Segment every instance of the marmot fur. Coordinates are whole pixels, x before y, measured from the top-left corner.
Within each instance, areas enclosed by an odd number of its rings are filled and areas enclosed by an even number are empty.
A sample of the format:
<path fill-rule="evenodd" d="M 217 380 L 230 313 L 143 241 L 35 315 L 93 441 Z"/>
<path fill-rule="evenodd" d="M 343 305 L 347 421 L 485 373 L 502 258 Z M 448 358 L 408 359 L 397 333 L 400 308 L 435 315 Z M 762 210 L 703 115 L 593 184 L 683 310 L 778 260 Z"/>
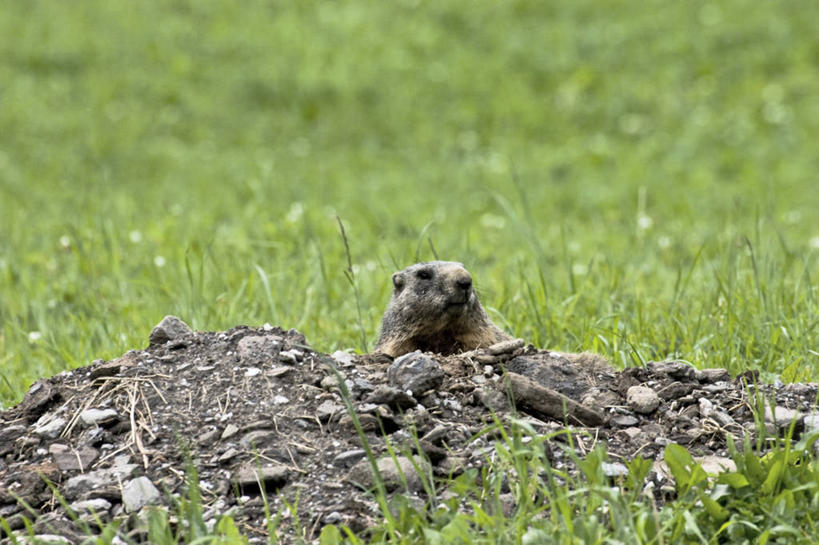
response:
<path fill-rule="evenodd" d="M 382 319 L 380 335 L 375 351 L 395 357 L 416 350 L 432 352 L 448 355 L 488 346 L 512 338 L 496 326 L 490 319 L 481 305 L 473 288 L 472 277 L 461 263 L 440 261 L 416 263 L 392 275 L 394 289 L 391 299 Z"/>

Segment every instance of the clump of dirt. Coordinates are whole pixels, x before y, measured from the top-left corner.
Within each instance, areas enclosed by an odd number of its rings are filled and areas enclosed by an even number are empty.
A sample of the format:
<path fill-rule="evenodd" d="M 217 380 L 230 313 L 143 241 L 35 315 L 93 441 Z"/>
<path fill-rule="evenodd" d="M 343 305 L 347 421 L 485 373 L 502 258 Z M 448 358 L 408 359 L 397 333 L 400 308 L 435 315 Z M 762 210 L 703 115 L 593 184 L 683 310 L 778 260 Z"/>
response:
<path fill-rule="evenodd" d="M 646 486 L 661 498 L 671 487 L 660 462 L 665 445 L 678 442 L 716 467 L 731 467 L 726 451 L 726 436 L 740 440 L 757 432 L 753 408 L 757 391 L 773 403 L 765 413 L 771 432 L 794 423 L 796 434 L 819 423 L 811 412 L 818 394 L 815 383 L 755 387 L 753 375 L 731 378 L 724 369 L 697 370 L 683 362 L 660 362 L 616 372 L 595 356 L 580 357 L 536 350 L 518 340 L 454 356 L 414 353 L 393 360 L 383 355 L 322 354 L 313 350 L 298 331 L 240 326 L 223 332 L 193 332 L 177 318 L 167 317 L 151 332 L 149 347 L 36 382 L 19 405 L 0 414 L 0 514 L 15 531 L 23 527 L 23 516 L 34 520 L 37 534 L 59 534 L 76 543 L 85 537 L 55 495 L 55 490 L 84 521 L 121 519 L 120 531 L 133 541 L 143 539 L 141 519 L 151 504 L 165 504 L 186 491 L 188 467 L 196 467 L 207 524 L 214 524 L 220 514 L 231 513 L 251 542 L 267 542 L 264 490 L 272 513 L 282 509 L 284 525 L 292 515 L 282 502 L 294 502 L 306 538 L 313 539 L 324 524 L 344 524 L 359 532 L 380 521 L 380 510 L 366 489 L 372 485 L 370 466 L 358 429 L 362 430 L 391 494 L 408 494 L 410 501 L 428 501 L 415 466 L 427 466 L 436 477 L 446 478 L 487 463 L 493 454 L 492 437 L 483 432 L 498 419 L 502 422 L 516 411 L 541 435 L 568 428 L 580 456 L 602 441 L 614 461 L 609 468 L 613 477 L 626 468 L 617 462 L 639 455 L 659 461 Z M 551 464 L 563 469 L 572 462 L 563 448 L 550 448 Z M 387 440 L 402 454 L 396 459 L 387 456 Z M 559 433 L 554 442 L 567 441 Z"/>

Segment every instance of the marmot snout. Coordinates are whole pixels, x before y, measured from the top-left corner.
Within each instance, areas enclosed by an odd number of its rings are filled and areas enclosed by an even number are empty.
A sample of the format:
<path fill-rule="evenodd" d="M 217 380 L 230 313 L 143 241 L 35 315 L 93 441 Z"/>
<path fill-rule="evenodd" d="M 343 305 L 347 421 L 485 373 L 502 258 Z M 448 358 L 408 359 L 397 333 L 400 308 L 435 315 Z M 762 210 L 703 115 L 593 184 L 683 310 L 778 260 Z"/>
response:
<path fill-rule="evenodd" d="M 380 337 L 375 350 L 394 357 L 415 350 L 437 352 L 445 355 L 487 346 L 511 338 L 492 323 L 478 300 L 473 288 L 472 276 L 461 263 L 435 261 L 416 264 L 393 274 L 393 294 L 382 320 Z"/>

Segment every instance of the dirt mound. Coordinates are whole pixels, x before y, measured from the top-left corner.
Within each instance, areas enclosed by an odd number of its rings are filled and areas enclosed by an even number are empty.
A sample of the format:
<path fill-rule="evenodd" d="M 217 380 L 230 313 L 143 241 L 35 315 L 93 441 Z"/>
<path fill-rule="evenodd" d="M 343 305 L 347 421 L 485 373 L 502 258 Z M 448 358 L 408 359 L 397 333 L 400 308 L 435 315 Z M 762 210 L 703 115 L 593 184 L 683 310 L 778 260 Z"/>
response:
<path fill-rule="evenodd" d="M 194 332 L 178 319 L 169 316 L 152 331 L 148 348 L 36 382 L 19 405 L 0 414 L 0 513 L 14 529 L 23 528 L 24 502 L 39 515 L 35 530 L 42 534 L 60 534 L 77 543 L 82 535 L 55 495 L 55 489 L 78 515 L 92 521 L 92 511 L 104 521 L 123 519 L 120 531 L 139 541 L 140 519 L 148 504 L 161 504 L 186 491 L 186 471 L 191 462 L 198 473 L 207 524 L 213 524 L 220 514 L 231 512 L 245 534 L 266 539 L 265 507 L 260 487 L 266 491 L 272 513 L 296 498 L 299 518 L 310 539 L 327 523 L 345 524 L 358 531 L 380 520 L 379 509 L 365 489 L 373 484 L 369 464 L 357 428 L 362 429 L 390 493 L 408 495 L 411 501 L 426 501 L 416 466 L 444 478 L 483 464 L 493 455 L 492 438 L 482 433 L 497 414 L 501 421 L 512 415 L 511 396 L 519 412 L 539 434 L 569 428 L 580 455 L 604 441 L 614 461 L 609 469 L 614 477 L 622 469 L 616 461 L 640 455 L 660 460 L 665 444 L 675 442 L 725 465 L 726 436 L 740 439 L 756 433 L 753 376 L 731 378 L 723 369 L 697 370 L 682 362 L 661 362 L 616 373 L 594 357 L 565 356 L 524 346 L 519 340 L 451 357 L 414 353 L 395 359 L 376 355 L 324 354 L 313 351 L 299 332 L 272 327 L 254 328 L 240 326 L 224 332 Z M 795 423 L 797 434 L 816 421 L 810 413 L 817 396 L 817 385 L 759 386 L 759 391 L 776 405 L 767 411 L 770 428 Z M 647 485 L 661 496 L 669 484 L 659 465 Z M 551 448 L 552 464 L 564 468 L 569 461 L 562 448 Z M 351 417 L 339 390 L 346 390 L 357 419 Z M 388 457 L 385 436 L 402 456 Z M 409 460 L 420 449 L 425 456 Z M 398 486 L 401 472 L 407 484 Z"/>

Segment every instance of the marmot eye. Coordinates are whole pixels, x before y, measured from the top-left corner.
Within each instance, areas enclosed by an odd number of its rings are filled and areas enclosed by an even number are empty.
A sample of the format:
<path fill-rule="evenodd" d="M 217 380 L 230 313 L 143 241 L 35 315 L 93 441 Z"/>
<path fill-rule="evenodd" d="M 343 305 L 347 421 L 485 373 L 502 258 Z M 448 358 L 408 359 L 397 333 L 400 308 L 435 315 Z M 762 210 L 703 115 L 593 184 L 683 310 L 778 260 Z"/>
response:
<path fill-rule="evenodd" d="M 422 269 L 418 271 L 417 270 L 416 276 L 421 279 L 428 280 L 432 278 L 432 273 L 430 270 L 426 269 Z"/>

